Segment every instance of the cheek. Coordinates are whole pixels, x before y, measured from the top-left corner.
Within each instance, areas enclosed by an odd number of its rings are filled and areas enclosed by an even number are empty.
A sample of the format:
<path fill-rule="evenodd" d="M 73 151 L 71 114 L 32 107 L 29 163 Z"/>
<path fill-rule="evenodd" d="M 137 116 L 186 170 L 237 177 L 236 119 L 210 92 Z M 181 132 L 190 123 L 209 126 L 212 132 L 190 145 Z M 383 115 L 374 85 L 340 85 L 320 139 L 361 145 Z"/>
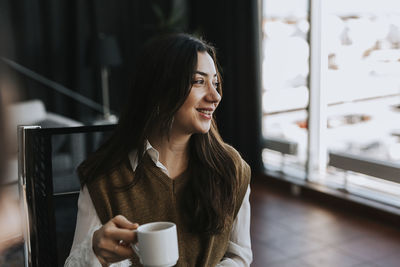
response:
<path fill-rule="evenodd" d="M 180 108 L 177 112 L 177 114 L 175 114 L 181 118 L 186 118 L 190 116 L 193 112 L 193 106 L 191 105 L 188 104 L 190 103 L 185 102 Z"/>
<path fill-rule="evenodd" d="M 176 112 L 175 117 L 176 122 L 179 122 L 180 124 L 184 123 L 183 124 L 189 123 L 187 122 L 193 119 L 192 118 L 196 115 L 194 113 L 196 110 L 192 107 L 194 106 L 188 105 L 187 105 L 186 101 L 185 104 L 181 106 L 181 108 Z"/>
<path fill-rule="evenodd" d="M 201 103 L 202 96 L 200 93 L 195 91 L 197 89 L 193 88 L 183 104 L 177 112 L 175 117 L 179 117 L 181 119 L 186 120 L 190 119 L 196 115 L 196 106 L 197 108 L 200 101 Z"/>
<path fill-rule="evenodd" d="M 184 103 L 184 106 L 186 103 L 189 107 L 189 105 L 193 105 L 200 101 L 203 97 L 204 93 L 202 88 L 194 88 L 194 86 L 191 90 Z"/>

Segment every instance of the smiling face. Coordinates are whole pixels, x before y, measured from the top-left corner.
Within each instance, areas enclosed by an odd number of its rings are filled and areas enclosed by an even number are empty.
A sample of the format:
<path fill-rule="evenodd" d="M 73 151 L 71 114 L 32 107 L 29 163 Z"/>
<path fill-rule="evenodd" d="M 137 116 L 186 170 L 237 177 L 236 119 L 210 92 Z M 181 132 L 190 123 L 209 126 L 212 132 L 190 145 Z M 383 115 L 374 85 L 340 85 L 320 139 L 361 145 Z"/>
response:
<path fill-rule="evenodd" d="M 197 67 L 192 78 L 192 87 L 188 96 L 183 104 L 175 114 L 172 130 L 183 134 L 190 135 L 196 133 L 207 133 L 210 128 L 213 113 L 217 107 L 221 99 L 221 97 L 217 90 L 219 85 L 217 74 L 214 62 L 211 56 L 206 52 L 198 52 L 197 59 Z"/>

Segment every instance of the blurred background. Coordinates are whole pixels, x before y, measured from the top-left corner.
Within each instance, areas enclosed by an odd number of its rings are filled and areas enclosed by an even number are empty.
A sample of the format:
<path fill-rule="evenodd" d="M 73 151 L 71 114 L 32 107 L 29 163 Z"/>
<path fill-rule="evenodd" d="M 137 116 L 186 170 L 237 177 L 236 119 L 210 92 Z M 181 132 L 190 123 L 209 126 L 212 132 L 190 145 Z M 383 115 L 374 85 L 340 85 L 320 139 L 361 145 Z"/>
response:
<path fill-rule="evenodd" d="M 400 74 L 400 2 L 394 0 L 376 1 L 289 1 L 264 0 L 262 26 L 262 131 L 265 138 L 275 138 L 287 145 L 291 145 L 291 152 L 280 149 L 264 149 L 262 155 L 267 169 L 280 171 L 300 179 L 305 179 L 326 186 L 343 189 L 350 192 L 397 206 L 400 205 L 400 190 L 397 170 L 400 157 L 399 128 Z"/>

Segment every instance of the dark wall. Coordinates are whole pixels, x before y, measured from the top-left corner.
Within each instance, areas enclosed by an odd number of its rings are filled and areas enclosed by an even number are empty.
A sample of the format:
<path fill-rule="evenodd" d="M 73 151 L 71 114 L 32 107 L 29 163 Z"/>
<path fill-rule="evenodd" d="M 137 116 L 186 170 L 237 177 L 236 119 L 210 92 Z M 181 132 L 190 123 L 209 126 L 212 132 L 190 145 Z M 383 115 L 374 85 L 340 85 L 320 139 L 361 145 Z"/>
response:
<path fill-rule="evenodd" d="M 110 68 L 110 82 L 111 108 L 118 112 L 124 101 L 130 85 L 130 78 L 135 66 L 137 51 L 146 40 L 159 33 L 169 31 L 183 31 L 200 34 L 217 47 L 218 55 L 222 69 L 224 84 L 224 95 L 217 114 L 218 124 L 223 138 L 239 150 L 254 169 L 260 166 L 260 132 L 261 118 L 259 68 L 259 23 L 257 0 L 222 0 L 218 1 L 204 0 L 160 0 L 156 1 L 124 0 L 117 1 L 100 0 L 73 1 L 69 0 L 0 0 L 1 11 L 8 14 L 9 43 L 13 44 L 14 52 L 6 55 L 21 64 L 99 103 L 102 101 L 101 94 L 99 57 L 97 53 L 99 33 L 114 36 L 117 40 L 122 58 L 122 65 Z M 49 110 L 87 123 L 100 114 L 30 79 L 21 77 L 23 97 L 27 99 L 36 98 L 42 99 Z"/>
<path fill-rule="evenodd" d="M 261 100 L 260 57 L 259 47 L 260 43 L 260 30 L 261 20 L 259 14 L 260 8 L 257 0 L 236 1 L 222 0 L 218 1 L 206 0 L 199 1 L 191 0 L 190 24 L 191 30 L 199 32 L 217 47 L 218 55 L 223 72 L 223 88 L 224 94 L 217 115 L 220 131 L 226 142 L 233 144 L 243 155 L 246 160 L 252 165 L 254 172 L 261 167 L 261 151 L 260 147 L 261 133 Z"/>

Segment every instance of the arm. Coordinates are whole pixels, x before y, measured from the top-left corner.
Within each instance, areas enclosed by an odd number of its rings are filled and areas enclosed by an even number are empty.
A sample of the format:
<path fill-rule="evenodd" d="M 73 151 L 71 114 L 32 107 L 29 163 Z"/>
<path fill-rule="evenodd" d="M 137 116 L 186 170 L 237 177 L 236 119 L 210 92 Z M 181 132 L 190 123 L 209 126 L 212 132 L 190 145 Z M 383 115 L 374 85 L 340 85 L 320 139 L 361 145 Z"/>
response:
<path fill-rule="evenodd" d="M 230 238 L 227 250 L 224 259 L 216 267 L 248 267 L 252 261 L 253 257 L 252 255 L 250 235 L 250 204 L 249 199 L 250 191 L 250 187 L 248 187 L 243 201 L 233 225 L 230 235 Z"/>
<path fill-rule="evenodd" d="M 92 241 L 94 232 L 101 228 L 102 225 L 98 217 L 86 186 L 80 192 L 78 203 L 78 211 L 77 220 L 74 238 L 70 254 L 65 263 L 65 267 L 85 267 L 89 266 L 94 267 L 100 267 L 102 266 L 92 248 Z M 109 265 L 115 267 L 121 267 L 130 266 L 128 259 L 115 264 Z"/>

